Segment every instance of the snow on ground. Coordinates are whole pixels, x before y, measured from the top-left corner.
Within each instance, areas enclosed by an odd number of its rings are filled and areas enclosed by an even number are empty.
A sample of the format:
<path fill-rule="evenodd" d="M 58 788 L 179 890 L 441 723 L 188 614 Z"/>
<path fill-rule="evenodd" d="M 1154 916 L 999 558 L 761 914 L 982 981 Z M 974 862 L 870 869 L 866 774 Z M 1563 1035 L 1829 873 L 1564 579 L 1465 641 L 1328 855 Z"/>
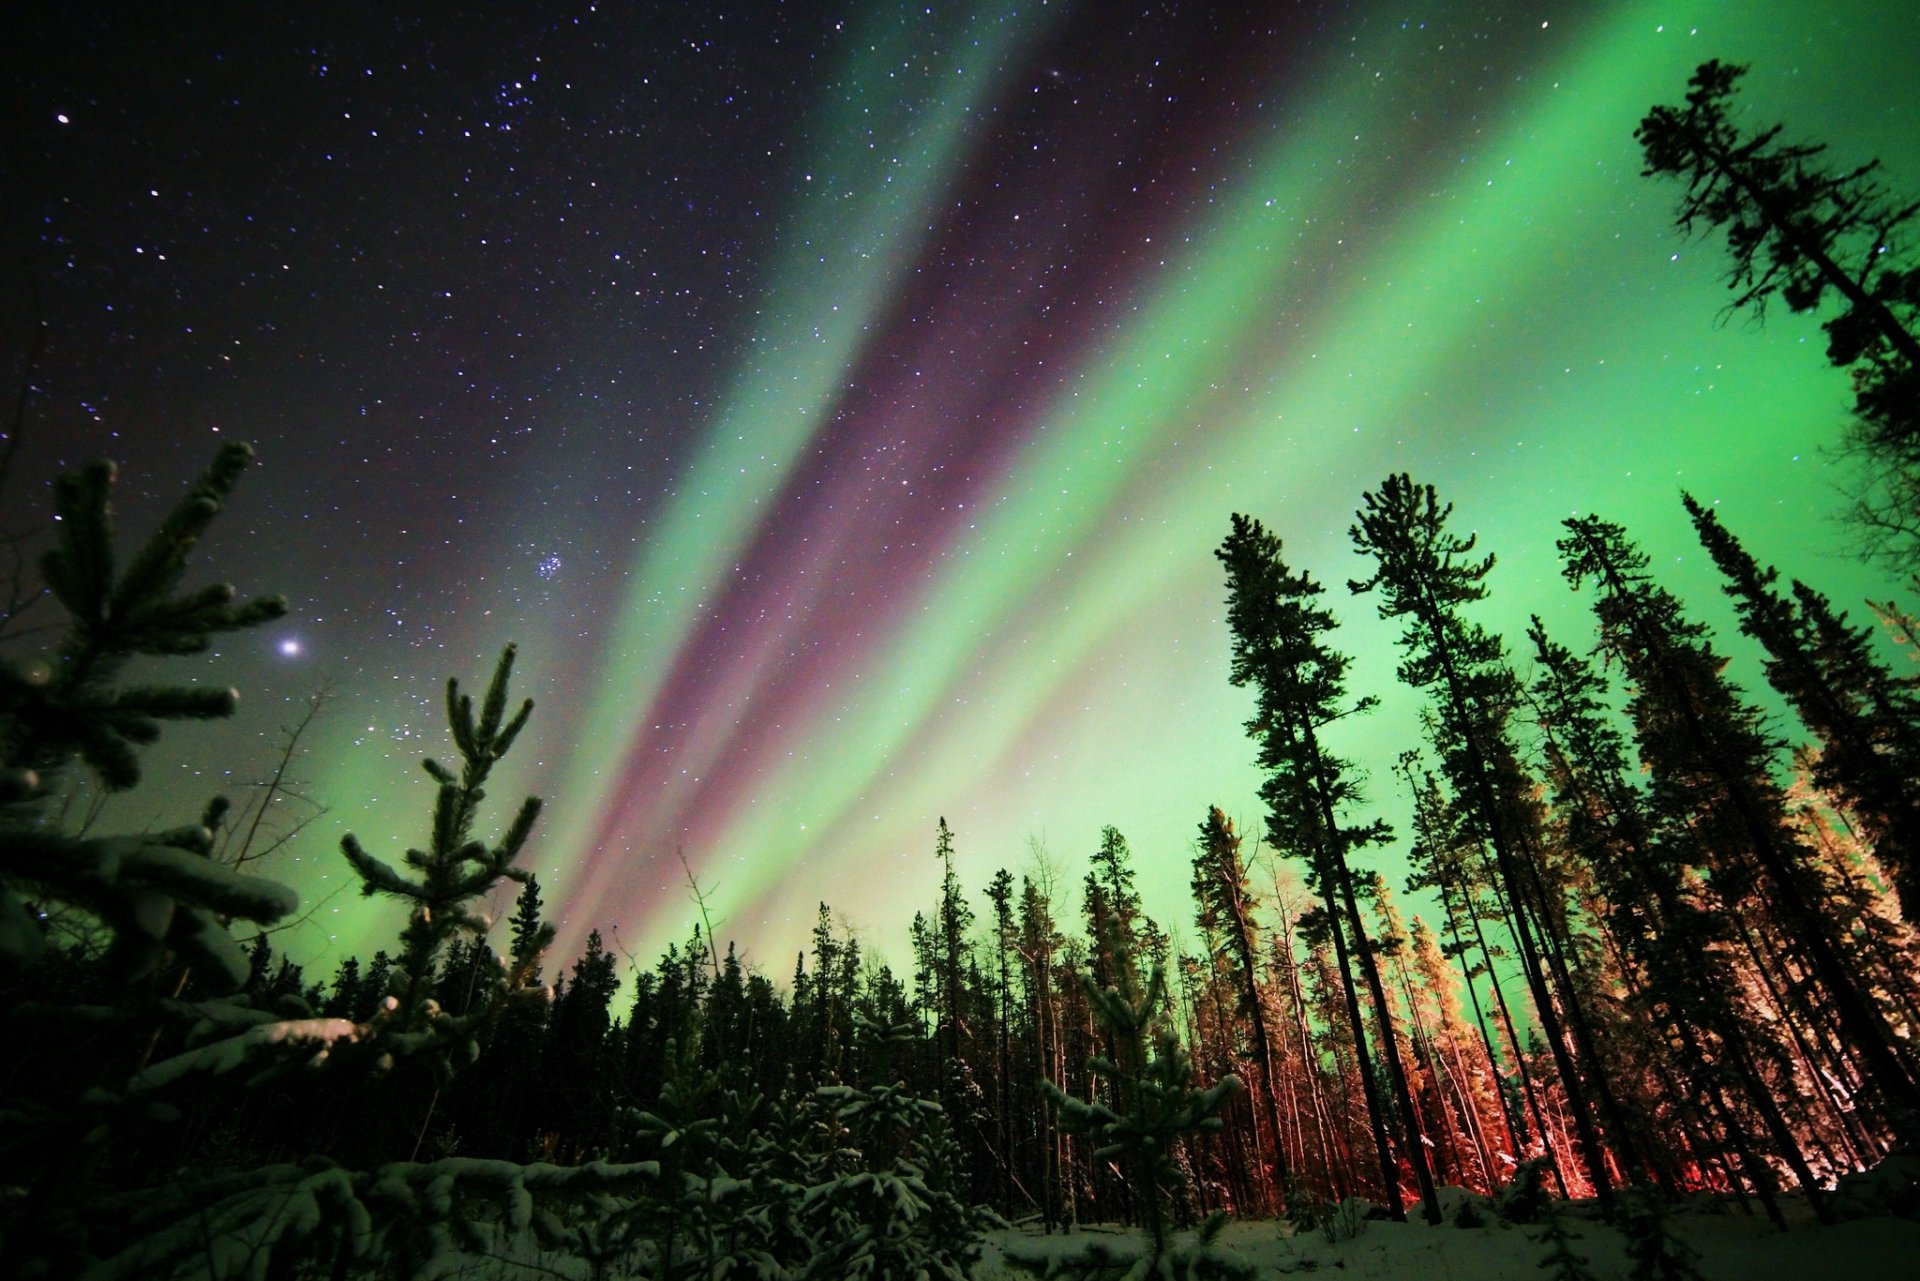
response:
<path fill-rule="evenodd" d="M 1229 1223 L 1221 1237 L 1220 1248 L 1259 1268 L 1261 1277 L 1323 1272 L 1346 1281 L 1550 1281 L 1552 1273 L 1539 1265 L 1549 1248 L 1536 1240 L 1543 1227 L 1498 1225 L 1467 1229 L 1374 1221 L 1356 1238 L 1335 1243 L 1316 1230 L 1289 1237 L 1286 1225 L 1270 1222 Z M 1872 1281 L 1920 1274 L 1920 1222 L 1886 1218 L 1866 1219 L 1825 1228 L 1810 1224 L 1782 1233 L 1757 1216 L 1687 1210 L 1673 1215 L 1673 1231 L 1700 1255 L 1698 1266 L 1706 1281 Z M 1004 1262 L 1005 1247 L 1026 1256 L 1068 1250 L 1095 1233 L 1119 1244 L 1134 1233 L 1096 1226 L 1076 1235 L 1013 1229 L 990 1234 L 985 1255 L 972 1273 L 973 1281 L 1006 1281 L 1029 1276 Z M 1566 1215 L 1567 1227 L 1580 1235 L 1573 1247 L 1599 1281 L 1624 1281 L 1629 1272 L 1621 1233 L 1576 1212 Z"/>

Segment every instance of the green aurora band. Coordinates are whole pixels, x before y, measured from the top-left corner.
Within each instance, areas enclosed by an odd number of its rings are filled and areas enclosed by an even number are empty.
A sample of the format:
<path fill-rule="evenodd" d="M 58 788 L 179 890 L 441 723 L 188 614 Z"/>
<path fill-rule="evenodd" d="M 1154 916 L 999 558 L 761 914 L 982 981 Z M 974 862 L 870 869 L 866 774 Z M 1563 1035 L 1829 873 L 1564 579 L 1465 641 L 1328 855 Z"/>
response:
<path fill-rule="evenodd" d="M 1054 11 L 1018 5 L 914 26 L 869 12 L 802 134 L 812 140 L 756 328 L 670 501 L 642 531 L 609 635 L 584 648 L 556 618 L 474 619 L 474 655 L 517 636 L 528 690 L 585 704 L 539 729 L 510 783 L 542 792 L 551 806 L 531 852 L 568 955 L 597 927 L 643 962 L 697 920 L 677 852 L 698 877 L 722 934 L 782 975 L 825 901 L 897 964 L 909 916 L 935 899 L 935 818 L 956 828 L 964 883 L 980 889 L 998 866 L 1033 871 L 1035 845 L 1050 852 L 1062 918 L 1075 913 L 1081 864 L 1108 822 L 1129 835 L 1150 912 L 1181 936 L 1192 832 L 1212 803 L 1259 830 L 1245 696 L 1229 687 L 1216 545 L 1233 510 L 1259 515 L 1330 588 L 1361 572 L 1345 535 L 1360 494 L 1397 469 L 1434 482 L 1502 563 L 1481 620 L 1516 641 L 1530 612 L 1572 643 L 1586 634 L 1583 604 L 1562 585 L 1551 549 L 1561 517 L 1591 510 L 1625 521 L 1697 612 L 1731 634 L 1710 567 L 1689 540 L 1679 489 L 1714 502 L 1757 554 L 1851 602 L 1892 589 L 1840 551 L 1843 467 L 1831 460 L 1847 397 L 1808 318 L 1715 325 L 1726 299 L 1718 244 L 1682 242 L 1670 227 L 1674 191 L 1641 177 L 1632 126 L 1708 56 L 1754 64 L 1745 96 L 1755 117 L 1834 144 L 1841 162 L 1880 155 L 1897 190 L 1920 190 L 1912 143 L 1920 116 L 1920 18 L 1902 4 L 1803 6 L 1631 3 L 1505 24 L 1483 92 L 1463 101 L 1434 46 L 1467 34 L 1354 16 L 1196 150 L 1194 192 L 1177 222 L 1112 218 L 1108 302 L 1060 319 L 1083 330 L 1040 394 L 992 411 L 1008 444 L 972 472 L 963 514 L 873 621 L 840 616 L 831 589 L 863 508 L 849 500 L 790 548 L 789 621 L 736 637 L 695 721 L 673 728 L 674 761 L 642 795 L 621 763 L 659 749 L 649 720 L 754 543 L 786 535 L 778 509 L 915 274 L 988 139 L 996 105 L 1024 91 L 1034 56 L 1056 32 Z M 1414 701 L 1393 687 L 1393 638 L 1365 602 L 1334 591 L 1357 686 L 1387 695 L 1382 709 L 1345 727 L 1344 752 L 1371 765 L 1381 812 L 1404 826 L 1407 806 L 1386 767 L 1417 738 Z M 428 788 L 404 787 L 407 754 L 440 750 L 435 728 L 419 742 L 333 742 L 322 794 L 385 799 L 329 819 L 363 834 L 417 829 Z M 333 898 L 321 915 L 341 955 L 381 946 L 391 922 Z M 816 642 L 837 648 L 839 680 L 787 691 L 782 656 Z M 310 901 L 345 879 L 337 864 L 303 878 Z M 1753 655 L 1734 643 L 1738 680 L 1761 684 Z M 785 698 L 777 725 L 753 720 L 758 703 Z M 439 720 L 420 693 L 422 730 Z"/>

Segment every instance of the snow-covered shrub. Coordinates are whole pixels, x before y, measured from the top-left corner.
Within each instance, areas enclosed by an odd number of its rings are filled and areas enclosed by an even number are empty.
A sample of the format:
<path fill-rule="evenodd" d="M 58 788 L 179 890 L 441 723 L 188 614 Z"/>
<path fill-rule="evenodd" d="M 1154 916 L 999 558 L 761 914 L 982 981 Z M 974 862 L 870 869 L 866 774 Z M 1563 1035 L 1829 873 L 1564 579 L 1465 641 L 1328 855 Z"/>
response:
<path fill-rule="evenodd" d="M 1523 1160 L 1515 1167 L 1512 1178 L 1498 1190 L 1494 1198 L 1494 1211 L 1502 1221 L 1515 1224 L 1531 1224 L 1539 1221 L 1551 1198 L 1546 1185 L 1546 1176 L 1553 1159 L 1545 1154 Z"/>
<path fill-rule="evenodd" d="M 939 1104 L 910 1094 L 903 1084 L 871 1086 L 827 1085 L 815 1091 L 816 1102 L 845 1142 L 829 1159 L 825 1178 L 803 1191 L 801 1216 L 817 1249 L 797 1276 L 838 1281 L 888 1281 L 892 1278 L 927 1278 L 931 1281 L 964 1281 L 981 1249 L 981 1232 L 1000 1223 L 993 1212 L 969 1202 L 962 1189 L 962 1157 Z M 913 1026 L 883 1027 L 855 1014 L 856 1033 L 872 1040 L 879 1051 L 880 1076 L 887 1075 L 887 1052 L 912 1040 Z"/>
<path fill-rule="evenodd" d="M 1548 1203 L 1543 1208 L 1541 1219 L 1544 1229 L 1530 1239 L 1547 1247 L 1547 1252 L 1538 1265 L 1551 1281 L 1598 1281 L 1584 1256 L 1574 1251 L 1572 1243 L 1581 1237 L 1566 1226 L 1565 1218 Z"/>
<path fill-rule="evenodd" d="M 1320 1229 L 1330 1244 L 1352 1240 L 1364 1234 L 1378 1207 L 1374 1203 L 1358 1197 L 1348 1197 L 1341 1201 L 1329 1211 L 1320 1224 Z"/>
<path fill-rule="evenodd" d="M 1632 1281 L 1703 1281 L 1698 1254 L 1670 1230 L 1670 1206 L 1662 1193 L 1651 1187 L 1635 1186 L 1621 1195 L 1625 1212 L 1621 1227 L 1625 1234 Z"/>
<path fill-rule="evenodd" d="M 1443 1218 L 1458 1228 L 1469 1229 L 1487 1226 L 1494 1214 L 1492 1198 L 1459 1185 L 1446 1185 L 1437 1189 L 1437 1196 Z"/>
<path fill-rule="evenodd" d="M 1840 1218 L 1858 1218 L 1885 1215 L 1920 1219 L 1920 1155 L 1910 1151 L 1895 1151 L 1867 1170 L 1847 1174 L 1840 1177 L 1830 1199 L 1831 1208 Z"/>
<path fill-rule="evenodd" d="M 1089 978 L 1084 983 L 1096 1019 L 1111 1038 L 1114 1056 L 1093 1056 L 1088 1063 L 1093 1073 L 1107 1083 L 1109 1101 L 1068 1097 L 1048 1080 L 1041 1086 L 1059 1110 L 1061 1128 L 1091 1135 L 1096 1143 L 1095 1160 L 1119 1162 L 1139 1202 L 1148 1236 L 1145 1251 L 1136 1255 L 1095 1240 L 1076 1256 L 1025 1257 L 1009 1252 L 1009 1263 L 1043 1275 L 1082 1278 L 1226 1278 L 1250 1275 L 1242 1264 L 1217 1252 L 1214 1245 L 1226 1216 L 1212 1215 L 1190 1241 L 1176 1240 L 1169 1225 L 1171 1193 L 1184 1182 L 1177 1153 L 1183 1135 L 1219 1130 L 1219 1113 L 1241 1082 L 1229 1073 L 1209 1088 L 1195 1088 L 1192 1062 L 1175 1030 L 1162 1024 L 1165 974 L 1156 966 L 1143 990 L 1130 964 L 1122 963 L 1115 986 L 1101 988 Z"/>

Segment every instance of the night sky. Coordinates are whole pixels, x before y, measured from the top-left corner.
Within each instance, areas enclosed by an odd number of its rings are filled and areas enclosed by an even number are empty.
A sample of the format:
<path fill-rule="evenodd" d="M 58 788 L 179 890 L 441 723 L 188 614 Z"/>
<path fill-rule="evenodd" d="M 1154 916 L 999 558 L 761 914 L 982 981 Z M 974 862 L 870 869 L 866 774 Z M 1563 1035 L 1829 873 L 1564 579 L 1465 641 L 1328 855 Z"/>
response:
<path fill-rule="evenodd" d="M 1845 556 L 1837 442 L 1848 394 L 1807 318 L 1722 322 L 1724 254 L 1672 232 L 1673 187 L 1641 177 L 1633 125 L 1707 57 L 1751 63 L 1746 118 L 1832 143 L 1839 163 L 1881 156 L 1896 190 L 1920 190 L 1920 9 L 1909 0 L 1774 3 L 1082 4 L 10 4 L 0 19 L 0 202 L 7 240 L 0 301 L 11 405 L 37 308 L 46 334 L 3 507 L 6 531 L 42 537 L 50 477 L 96 455 L 120 461 L 122 530 L 140 532 L 229 438 L 255 443 L 258 462 L 197 560 L 200 576 L 291 598 L 289 618 L 172 668 L 243 691 L 236 723 L 175 730 L 115 821 L 177 823 L 263 775 L 307 696 L 332 691 L 293 774 L 327 812 L 260 870 L 298 885 L 311 917 L 278 941 L 320 968 L 391 943 L 397 910 L 366 905 L 336 848 L 346 829 L 388 859 L 425 839 L 431 789 L 416 759 L 451 756 L 440 706 L 448 674 L 478 687 L 510 639 L 536 716 L 493 795 L 500 823 L 528 789 L 549 803 L 529 852 L 569 958 L 594 926 L 644 961 L 694 922 L 679 854 L 696 871 L 721 930 L 771 975 L 787 974 L 823 900 L 899 966 L 909 917 L 936 897 L 935 821 L 950 820 L 969 888 L 1048 851 L 1066 916 L 1103 823 L 1130 837 L 1150 913 L 1185 932 L 1191 837 L 1213 803 L 1258 830 L 1246 692 L 1230 689 L 1217 544 L 1240 509 L 1284 536 L 1290 559 L 1335 587 L 1364 571 L 1345 535 L 1360 494 L 1397 469 L 1434 483 L 1501 561 L 1482 620 L 1518 643 L 1529 612 L 1583 645 L 1585 617 L 1553 561 L 1558 520 L 1588 510 L 1625 522 L 1704 617 L 1728 619 L 1677 499 L 1691 489 L 1759 554 L 1852 604 L 1890 586 Z M 1336 590 L 1356 686 L 1388 695 L 1382 710 L 1341 727 L 1383 815 L 1404 827 L 1408 806 L 1388 766 L 1418 735 L 1413 701 L 1392 688 L 1392 631 Z M 1736 646 L 1735 677 L 1759 685 L 1758 662 Z"/>

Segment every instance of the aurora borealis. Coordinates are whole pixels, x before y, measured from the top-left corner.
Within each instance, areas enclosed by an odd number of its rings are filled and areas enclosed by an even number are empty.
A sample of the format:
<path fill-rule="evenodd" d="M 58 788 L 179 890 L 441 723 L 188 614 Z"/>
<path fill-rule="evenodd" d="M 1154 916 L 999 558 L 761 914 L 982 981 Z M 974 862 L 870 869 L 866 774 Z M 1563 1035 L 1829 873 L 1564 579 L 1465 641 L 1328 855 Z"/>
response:
<path fill-rule="evenodd" d="M 1150 912 L 1182 932 L 1192 831 L 1215 803 L 1257 831 L 1246 695 L 1229 687 L 1217 545 L 1234 510 L 1256 514 L 1329 585 L 1361 572 L 1345 534 L 1360 494 L 1397 469 L 1434 483 L 1501 562 L 1483 620 L 1516 641 L 1530 612 L 1578 643 L 1584 621 L 1552 558 L 1558 520 L 1588 510 L 1628 523 L 1668 582 L 1712 620 L 1727 618 L 1677 500 L 1682 487 L 1711 502 L 1757 554 L 1850 604 L 1894 589 L 1842 552 L 1837 442 L 1848 396 L 1807 317 L 1721 324 L 1723 254 L 1671 230 L 1674 190 L 1641 177 L 1633 125 L 1707 57 L 1749 63 L 1747 110 L 1920 192 L 1920 13 L 1910 3 L 1040 4 L 484 5 L 452 18 L 380 10 L 121 13 L 118 6 L 31 6 L 7 16 L 7 347 L 18 370 L 36 283 L 47 336 L 6 501 L 9 530 L 31 527 L 53 471 L 101 453 L 122 461 L 126 526 L 137 529 L 230 436 L 255 442 L 259 463 L 199 562 L 204 573 L 293 598 L 289 626 L 230 644 L 195 670 L 244 691 L 239 724 L 178 733 L 184 759 L 123 803 L 175 817 L 269 769 L 278 727 L 322 680 L 333 690 L 297 771 L 326 813 L 261 870 L 294 881 L 315 914 L 286 939 L 296 957 L 332 958 L 387 945 L 394 919 L 348 893 L 340 832 L 391 858 L 423 832 L 430 792 L 416 758 L 446 752 L 439 702 L 447 674 L 477 685 L 509 639 L 538 712 L 497 801 L 502 822 L 522 788 L 549 802 L 530 852 L 568 958 L 596 926 L 643 962 L 695 921 L 679 856 L 697 873 L 722 934 L 783 977 L 824 901 L 898 964 L 910 915 L 934 901 L 933 825 L 950 820 L 968 887 L 1050 851 L 1064 913 L 1103 823 L 1129 836 Z M 1389 764 L 1418 734 L 1372 603 L 1331 592 L 1358 687 L 1386 695 L 1382 709 L 1342 728 L 1385 816 L 1406 823 Z"/>

